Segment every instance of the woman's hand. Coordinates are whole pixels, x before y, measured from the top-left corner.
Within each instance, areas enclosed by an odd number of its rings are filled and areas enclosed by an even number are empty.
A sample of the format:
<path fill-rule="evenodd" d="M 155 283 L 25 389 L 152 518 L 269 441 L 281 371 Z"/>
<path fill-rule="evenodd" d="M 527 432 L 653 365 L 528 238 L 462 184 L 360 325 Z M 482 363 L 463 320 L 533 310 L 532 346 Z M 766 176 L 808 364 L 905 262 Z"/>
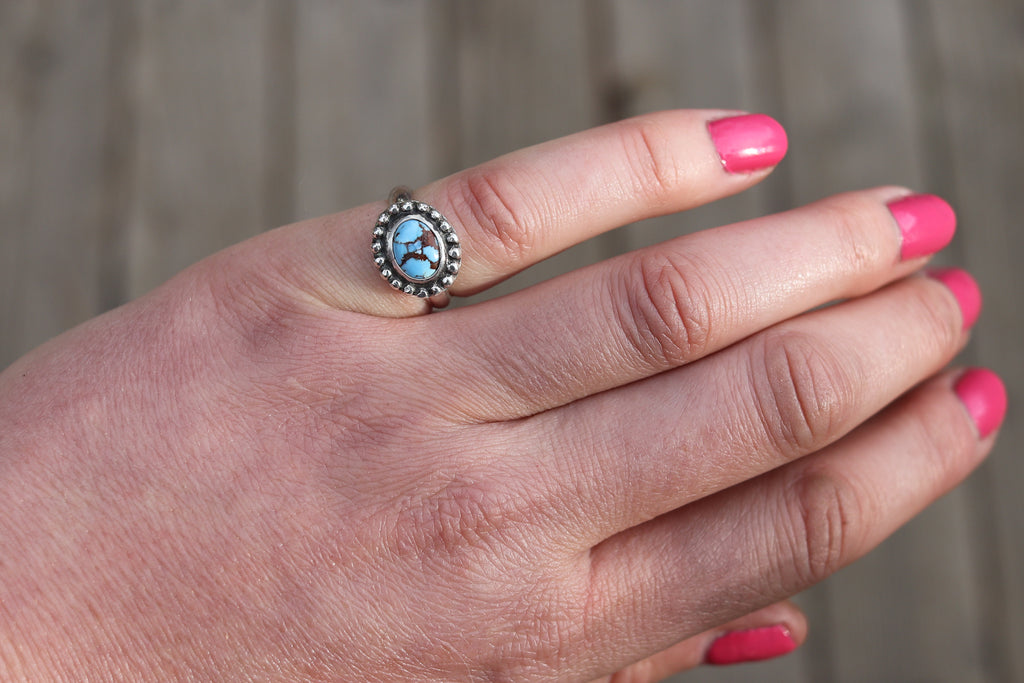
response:
<path fill-rule="evenodd" d="M 953 234 L 953 214 L 940 199 L 884 188 L 833 197 L 793 211 L 690 235 L 574 272 L 497 300 L 426 316 L 430 304 L 388 288 L 374 268 L 367 245 L 382 202 L 273 231 L 203 261 L 143 298 L 89 322 L 34 351 L 0 375 L 0 494 L 7 503 L 0 525 L 0 663 L 3 680 L 72 676 L 82 680 L 193 677 L 203 680 L 587 680 L 621 670 L 617 680 L 653 680 L 698 662 L 722 632 L 778 624 L 796 645 L 806 633 L 802 616 L 783 600 L 857 558 L 966 475 L 988 451 L 1006 399 L 994 374 L 940 371 L 963 345 L 979 306 L 978 290 L 963 271 L 914 275 Z M 766 117 L 730 117 L 726 112 L 684 111 L 643 116 L 521 151 L 429 185 L 414 195 L 452 218 L 461 238 L 464 265 L 451 293 L 475 293 L 556 252 L 621 224 L 693 207 L 745 189 L 762 178 L 785 150 L 784 133 Z"/>

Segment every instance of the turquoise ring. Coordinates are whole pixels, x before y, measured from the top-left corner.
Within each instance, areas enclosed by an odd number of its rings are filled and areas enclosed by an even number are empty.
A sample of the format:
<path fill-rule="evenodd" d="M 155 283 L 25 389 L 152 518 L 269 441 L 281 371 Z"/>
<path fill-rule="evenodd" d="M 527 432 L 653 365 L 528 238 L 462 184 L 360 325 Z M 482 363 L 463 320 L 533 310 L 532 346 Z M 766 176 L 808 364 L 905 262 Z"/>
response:
<path fill-rule="evenodd" d="M 448 302 L 447 290 L 453 284 L 461 266 L 461 248 L 458 236 L 452 224 L 435 207 L 412 199 L 409 189 L 400 187 L 391 192 L 390 205 L 378 218 L 373 230 L 371 246 L 374 260 L 383 278 L 395 289 L 407 294 L 430 300 L 435 307 L 441 307 Z"/>

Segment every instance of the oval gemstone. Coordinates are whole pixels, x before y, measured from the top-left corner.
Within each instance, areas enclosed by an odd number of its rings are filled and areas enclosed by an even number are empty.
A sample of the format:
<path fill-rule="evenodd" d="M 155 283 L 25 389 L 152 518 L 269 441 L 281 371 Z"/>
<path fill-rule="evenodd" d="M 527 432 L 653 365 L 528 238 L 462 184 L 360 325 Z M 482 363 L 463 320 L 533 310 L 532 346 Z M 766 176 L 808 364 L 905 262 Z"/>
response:
<path fill-rule="evenodd" d="M 402 221 L 394 231 L 392 239 L 392 251 L 396 266 L 407 279 L 415 281 L 428 281 L 436 275 L 441 265 L 441 251 L 438 237 L 428 224 L 418 218 L 410 217 Z"/>

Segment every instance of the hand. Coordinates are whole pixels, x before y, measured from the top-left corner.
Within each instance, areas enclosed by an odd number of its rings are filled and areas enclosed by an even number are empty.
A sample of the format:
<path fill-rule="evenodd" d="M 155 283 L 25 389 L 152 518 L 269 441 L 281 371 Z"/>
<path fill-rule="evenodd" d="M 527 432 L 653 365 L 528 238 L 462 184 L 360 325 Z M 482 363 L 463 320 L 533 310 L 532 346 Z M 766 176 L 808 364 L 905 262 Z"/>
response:
<path fill-rule="evenodd" d="M 652 680 L 700 662 L 711 641 L 725 630 L 781 624 L 796 644 L 804 638 L 803 618 L 783 600 L 860 556 L 967 474 L 991 447 L 1005 396 L 991 373 L 940 371 L 963 345 L 980 303 L 972 279 L 961 271 L 914 275 L 952 233 L 952 213 L 940 199 L 884 188 L 838 196 L 789 212 L 695 234 L 583 269 L 497 300 L 426 316 L 428 303 L 389 289 L 368 257 L 369 233 L 383 202 L 279 229 L 208 258 L 148 295 L 71 331 L 28 355 L 0 374 L 0 492 L 7 503 L 0 527 L 1 678 L 312 680 L 588 680 L 620 671 L 618 680 Z M 726 113 L 691 111 L 643 116 L 521 151 L 424 187 L 414 196 L 442 210 L 457 226 L 465 255 L 453 295 L 478 292 L 549 255 L 626 222 L 683 210 L 743 190 L 763 178 L 785 147 L 775 123 Z"/>

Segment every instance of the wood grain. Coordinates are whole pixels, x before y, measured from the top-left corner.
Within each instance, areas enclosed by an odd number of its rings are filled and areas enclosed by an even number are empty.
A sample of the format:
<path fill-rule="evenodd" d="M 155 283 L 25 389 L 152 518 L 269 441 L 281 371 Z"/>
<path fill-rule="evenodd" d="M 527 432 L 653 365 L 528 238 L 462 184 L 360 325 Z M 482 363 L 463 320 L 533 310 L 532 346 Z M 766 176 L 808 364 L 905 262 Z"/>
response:
<path fill-rule="evenodd" d="M 1021 361 L 1021 341 L 1024 337 L 1024 274 L 1020 265 L 1024 244 L 1021 217 L 1024 213 L 1024 23 L 1024 6 L 1014 2 L 990 2 L 984 10 L 937 2 L 928 6 L 934 37 L 936 113 L 944 122 L 946 135 L 935 143 L 944 145 L 949 165 L 939 170 L 949 181 L 961 227 L 956 245 L 962 261 L 977 278 L 985 294 L 985 307 L 965 361 L 992 367 L 1000 373 L 1010 390 L 1010 406 L 1001 437 L 993 454 L 966 490 L 970 503 L 968 520 L 972 543 L 962 549 L 976 566 L 979 615 L 977 626 L 964 634 L 980 648 L 975 667 L 990 681 L 1024 681 L 1024 546 L 1021 542 L 1024 517 L 1020 494 L 1024 473 L 1020 444 L 1024 441 L 1024 410 L 1020 388 L 1024 387 L 1024 365 Z"/>

